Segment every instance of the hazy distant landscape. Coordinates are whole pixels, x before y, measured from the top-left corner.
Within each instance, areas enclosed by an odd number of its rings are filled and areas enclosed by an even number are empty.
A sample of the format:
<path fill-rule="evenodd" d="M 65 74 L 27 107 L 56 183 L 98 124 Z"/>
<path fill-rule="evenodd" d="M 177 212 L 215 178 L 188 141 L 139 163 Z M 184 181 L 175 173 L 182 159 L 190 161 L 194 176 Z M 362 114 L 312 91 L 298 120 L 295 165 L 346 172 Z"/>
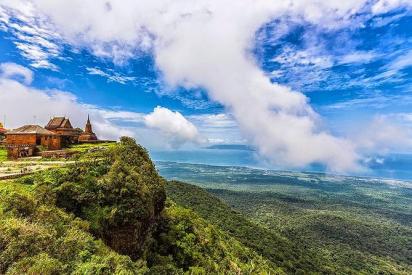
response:
<path fill-rule="evenodd" d="M 167 161 L 184 163 L 205 164 L 223 166 L 240 166 L 253 167 L 265 169 L 270 169 L 271 165 L 260 161 L 256 152 L 247 147 L 234 147 L 229 149 L 226 147 L 213 147 L 205 149 L 185 151 L 181 150 L 174 151 L 154 151 L 150 152 L 153 159 L 157 161 Z M 390 154 L 383 156 L 377 156 L 368 158 L 363 161 L 364 170 L 356 173 L 361 176 L 394 179 L 412 180 L 412 154 Z M 296 170 L 304 171 L 325 172 L 325 168 L 319 165 L 313 165 L 305 168 Z M 350 174 L 357 174 L 353 172 Z M 272 165 L 272 170 L 274 170 Z"/>
<path fill-rule="evenodd" d="M 235 167 L 226 167 L 165 162 L 158 162 L 157 167 L 162 175 L 171 180 L 180 180 L 200 186 L 246 216 L 250 220 L 274 232 L 280 232 L 284 237 L 317 251 L 322 259 L 336 263 L 342 270 L 346 266 L 373 271 L 376 268 L 386 266 L 387 270 L 406 268 L 411 271 L 412 256 L 412 183 L 404 181 L 373 179 L 369 178 L 336 176 L 318 173 L 285 172 Z"/>

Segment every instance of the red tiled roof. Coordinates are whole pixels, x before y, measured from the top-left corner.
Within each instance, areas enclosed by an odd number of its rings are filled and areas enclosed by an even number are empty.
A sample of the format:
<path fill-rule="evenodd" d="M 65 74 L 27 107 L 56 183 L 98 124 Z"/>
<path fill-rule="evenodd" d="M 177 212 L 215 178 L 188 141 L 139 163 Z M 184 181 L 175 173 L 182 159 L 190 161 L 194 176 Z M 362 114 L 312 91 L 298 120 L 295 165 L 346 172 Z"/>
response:
<path fill-rule="evenodd" d="M 56 135 L 56 134 L 38 125 L 26 125 L 13 130 L 11 130 L 6 132 L 7 135 L 12 134 L 28 134 L 47 135 Z"/>
<path fill-rule="evenodd" d="M 62 117 L 53 117 L 48 123 L 45 128 L 50 130 L 54 130 L 58 128 L 66 128 L 71 129 L 73 128 L 68 118 Z"/>
<path fill-rule="evenodd" d="M 45 128 L 50 129 L 52 129 L 59 128 L 61 124 L 62 124 L 65 119 L 64 117 L 55 117 L 51 119 L 48 123 Z"/>

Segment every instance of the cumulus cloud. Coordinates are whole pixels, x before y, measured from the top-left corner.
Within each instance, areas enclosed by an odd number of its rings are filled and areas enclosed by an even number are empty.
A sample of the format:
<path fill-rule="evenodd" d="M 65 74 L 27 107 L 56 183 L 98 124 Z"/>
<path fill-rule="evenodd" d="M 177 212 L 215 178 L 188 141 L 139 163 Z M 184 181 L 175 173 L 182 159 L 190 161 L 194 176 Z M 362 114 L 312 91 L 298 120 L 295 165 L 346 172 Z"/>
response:
<path fill-rule="evenodd" d="M 152 113 L 148 114 L 144 117 L 144 121 L 147 126 L 158 130 L 169 138 L 171 142 L 169 143 L 173 146 L 177 147 L 181 145 L 186 142 L 199 142 L 200 140 L 199 134 L 197 129 L 195 125 L 189 121 L 180 113 L 176 111 L 174 112 L 168 109 L 163 107 L 157 106 Z"/>
<path fill-rule="evenodd" d="M 253 46 L 255 32 L 263 25 L 275 19 L 292 18 L 330 29 L 348 25 L 355 14 L 367 11 L 370 7 L 370 0 L 330 1 L 315 1 L 293 0 L 286 1 L 268 0 L 219 0 L 186 1 L 182 0 L 134 1 L 58 1 L 32 0 L 37 18 L 47 18 L 55 31 L 68 43 L 78 47 L 85 47 L 98 56 L 111 58 L 118 63 L 134 57 L 140 51 L 153 50 L 156 63 L 167 83 L 172 86 L 183 86 L 187 88 L 201 87 L 206 89 L 210 98 L 226 107 L 236 120 L 244 136 L 257 147 L 262 156 L 274 162 L 294 166 L 302 166 L 315 162 L 325 163 L 331 170 L 341 171 L 355 169 L 358 157 L 352 144 L 344 139 L 333 136 L 319 126 L 318 117 L 303 94 L 276 83 L 272 83 L 257 65 L 250 51 Z M 180 116 L 177 114 L 158 107 L 146 122 L 166 129 L 171 126 L 166 121 Z M 21 1 L 8 1 L 8 8 L 18 10 L 25 6 Z M 196 131 L 179 119 L 184 124 L 191 129 L 184 133 L 185 138 L 194 136 Z M 321 63 L 325 60 L 314 60 Z M 391 8 L 398 6 L 391 4 Z"/>
<path fill-rule="evenodd" d="M 15 63 L 4 63 L 0 64 L 1 77 L 6 78 L 18 77 L 16 78 L 22 77 L 22 79 L 23 83 L 28 84 L 32 83 L 33 77 L 33 72 L 29 69 L 23 66 L 19 65 Z"/>

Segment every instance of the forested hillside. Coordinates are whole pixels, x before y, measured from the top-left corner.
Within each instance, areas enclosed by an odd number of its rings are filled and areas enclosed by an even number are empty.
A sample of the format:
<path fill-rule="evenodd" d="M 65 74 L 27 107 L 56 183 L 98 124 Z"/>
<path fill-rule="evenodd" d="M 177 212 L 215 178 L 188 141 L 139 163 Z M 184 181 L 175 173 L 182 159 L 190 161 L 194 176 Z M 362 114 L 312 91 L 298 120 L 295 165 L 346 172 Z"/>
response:
<path fill-rule="evenodd" d="M 209 222 L 227 232 L 236 238 L 245 245 L 253 249 L 283 269 L 288 273 L 309 273 L 307 272 L 329 273 L 333 272 L 334 268 L 333 264 L 324 262 L 317 256 L 316 252 L 307 247 L 292 243 L 290 240 L 273 231 L 268 230 L 246 219 L 244 215 L 239 212 L 234 210 L 217 198 L 198 187 L 178 181 L 169 181 L 166 187 L 168 196 L 179 204 L 189 208 L 195 211 Z"/>
<path fill-rule="evenodd" d="M 300 268 L 305 271 L 312 270 L 325 270 L 329 273 L 350 274 L 377 274 L 381 271 L 385 274 L 412 274 L 412 222 L 411 185 L 407 182 L 389 181 L 360 178 L 261 170 L 238 167 L 223 167 L 187 164 L 159 163 L 161 173 L 169 178 L 179 179 L 194 183 L 202 188 L 175 181 L 170 182 L 167 186 L 168 196 L 179 203 L 196 211 L 211 223 L 218 225 L 237 238 L 286 270 L 294 272 L 293 268 Z M 284 263 L 291 263 L 291 269 Z M 289 251 L 294 251 L 294 259 Z M 277 245 L 282 239 L 282 246 Z M 283 260 L 279 262 L 279 254 Z M 305 262 L 307 256 L 310 260 Z M 311 267 L 314 262 L 316 267 Z"/>

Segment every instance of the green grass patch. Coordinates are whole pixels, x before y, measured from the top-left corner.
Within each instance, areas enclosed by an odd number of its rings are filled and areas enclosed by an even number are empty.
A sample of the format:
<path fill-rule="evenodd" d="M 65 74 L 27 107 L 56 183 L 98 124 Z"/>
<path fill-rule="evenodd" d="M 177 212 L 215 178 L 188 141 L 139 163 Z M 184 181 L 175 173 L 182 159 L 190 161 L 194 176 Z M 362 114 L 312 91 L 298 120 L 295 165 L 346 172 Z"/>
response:
<path fill-rule="evenodd" d="M 83 153 L 88 151 L 93 148 L 102 148 L 106 149 L 114 147 L 117 144 L 114 142 L 105 142 L 103 143 L 88 143 L 76 144 L 69 146 L 69 150 L 72 151 L 80 153 Z"/>
<path fill-rule="evenodd" d="M 0 148 L 0 162 L 2 161 L 6 161 L 7 159 L 7 150 L 3 148 Z"/>

